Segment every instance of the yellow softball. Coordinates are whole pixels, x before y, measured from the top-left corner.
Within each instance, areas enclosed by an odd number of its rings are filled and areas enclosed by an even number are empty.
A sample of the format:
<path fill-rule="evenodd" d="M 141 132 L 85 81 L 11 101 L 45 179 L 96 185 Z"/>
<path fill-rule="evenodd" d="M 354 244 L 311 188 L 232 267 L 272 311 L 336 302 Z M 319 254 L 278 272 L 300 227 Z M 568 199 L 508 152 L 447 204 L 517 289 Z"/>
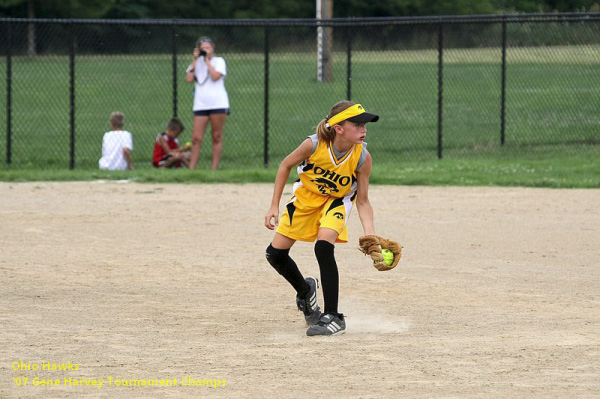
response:
<path fill-rule="evenodd" d="M 383 259 L 386 264 L 386 265 L 391 266 L 394 260 L 394 253 L 391 251 L 387 249 L 382 249 L 382 253 Z"/>

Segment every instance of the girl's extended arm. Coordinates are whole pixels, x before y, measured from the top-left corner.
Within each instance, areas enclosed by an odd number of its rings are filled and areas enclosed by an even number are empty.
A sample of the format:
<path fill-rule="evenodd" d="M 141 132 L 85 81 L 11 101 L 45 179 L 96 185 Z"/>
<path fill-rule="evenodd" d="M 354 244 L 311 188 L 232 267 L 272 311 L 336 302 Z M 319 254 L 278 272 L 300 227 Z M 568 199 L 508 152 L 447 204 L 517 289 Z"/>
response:
<path fill-rule="evenodd" d="M 193 62 L 192 62 L 190 70 L 186 73 L 186 82 L 191 83 L 195 82 L 195 73 L 196 61 L 199 56 L 200 51 L 196 46 L 193 51 Z"/>
<path fill-rule="evenodd" d="M 286 157 L 281 163 L 276 176 L 273 193 L 271 205 L 265 217 L 265 225 L 269 230 L 274 230 L 279 221 L 279 203 L 286 183 L 292 168 L 308 158 L 312 152 L 312 139 L 306 139 L 300 146 Z"/>
<path fill-rule="evenodd" d="M 361 168 L 357 172 L 357 199 L 356 201 L 358 214 L 364 231 L 364 235 L 375 235 L 373 210 L 368 197 L 369 178 L 372 168 L 372 159 L 370 153 L 368 153 L 365 161 Z"/>
<path fill-rule="evenodd" d="M 222 75 L 222 74 L 215 69 L 210 62 L 210 61 L 207 57 L 206 62 L 206 64 L 208 68 L 209 73 L 212 80 L 215 81 L 219 79 Z"/>

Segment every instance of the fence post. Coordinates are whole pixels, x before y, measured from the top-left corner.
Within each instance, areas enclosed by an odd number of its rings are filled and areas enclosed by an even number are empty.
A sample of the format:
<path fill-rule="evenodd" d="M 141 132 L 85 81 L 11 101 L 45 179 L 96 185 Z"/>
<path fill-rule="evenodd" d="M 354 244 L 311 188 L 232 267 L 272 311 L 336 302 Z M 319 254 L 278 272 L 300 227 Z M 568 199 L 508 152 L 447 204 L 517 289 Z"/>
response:
<path fill-rule="evenodd" d="M 75 25 L 70 23 L 70 41 L 69 62 L 70 84 L 70 168 L 72 171 L 75 167 L 75 48 L 76 44 Z"/>
<path fill-rule="evenodd" d="M 502 63 L 501 67 L 502 71 L 501 78 L 501 145 L 503 146 L 505 142 L 505 127 L 506 105 L 506 57 L 507 35 L 507 24 L 505 18 L 503 18 L 502 27 Z"/>
<path fill-rule="evenodd" d="M 171 33 L 172 41 L 171 39 L 172 59 L 172 69 L 173 91 L 173 117 L 178 117 L 178 102 L 177 79 L 177 28 L 174 22 L 171 26 Z"/>
<path fill-rule="evenodd" d="M 438 33 L 438 159 L 442 159 L 442 144 L 443 122 L 443 23 L 440 23 Z"/>
<path fill-rule="evenodd" d="M 270 30 L 269 26 L 266 25 L 264 35 L 264 55 L 265 59 L 264 64 L 264 166 L 268 168 L 269 162 L 269 150 L 268 146 L 269 142 L 269 78 L 270 58 L 269 60 L 270 45 L 269 40 Z"/>
<path fill-rule="evenodd" d="M 6 161 L 7 165 L 11 165 L 12 151 L 11 153 L 12 141 L 12 23 L 7 23 L 6 28 L 7 26 L 6 42 L 7 40 L 6 65 L 6 119 L 7 117 L 6 126 Z"/>
<path fill-rule="evenodd" d="M 351 28 L 347 28 L 347 100 L 351 102 L 351 77 L 352 65 L 351 61 L 352 51 L 351 53 L 352 47 L 352 30 Z"/>

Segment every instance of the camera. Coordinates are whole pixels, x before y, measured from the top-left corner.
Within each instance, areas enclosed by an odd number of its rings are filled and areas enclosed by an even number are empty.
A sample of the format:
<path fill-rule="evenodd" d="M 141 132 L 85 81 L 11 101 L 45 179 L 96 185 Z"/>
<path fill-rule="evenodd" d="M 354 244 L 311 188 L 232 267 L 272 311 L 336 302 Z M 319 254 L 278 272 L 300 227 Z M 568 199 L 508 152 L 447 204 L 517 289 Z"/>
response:
<path fill-rule="evenodd" d="M 207 55 L 206 51 L 202 50 L 201 49 L 199 55 L 201 56 L 205 56 Z"/>

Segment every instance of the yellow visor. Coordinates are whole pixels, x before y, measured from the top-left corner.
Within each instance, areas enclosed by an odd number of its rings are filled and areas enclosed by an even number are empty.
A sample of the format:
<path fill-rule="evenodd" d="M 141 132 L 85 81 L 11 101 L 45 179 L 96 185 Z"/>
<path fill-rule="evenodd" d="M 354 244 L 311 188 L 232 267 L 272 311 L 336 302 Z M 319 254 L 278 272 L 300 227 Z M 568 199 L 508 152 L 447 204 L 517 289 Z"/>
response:
<path fill-rule="evenodd" d="M 380 116 L 366 112 L 361 104 L 355 104 L 328 119 L 327 123 L 330 127 L 343 121 L 348 120 L 357 123 L 376 122 Z"/>

